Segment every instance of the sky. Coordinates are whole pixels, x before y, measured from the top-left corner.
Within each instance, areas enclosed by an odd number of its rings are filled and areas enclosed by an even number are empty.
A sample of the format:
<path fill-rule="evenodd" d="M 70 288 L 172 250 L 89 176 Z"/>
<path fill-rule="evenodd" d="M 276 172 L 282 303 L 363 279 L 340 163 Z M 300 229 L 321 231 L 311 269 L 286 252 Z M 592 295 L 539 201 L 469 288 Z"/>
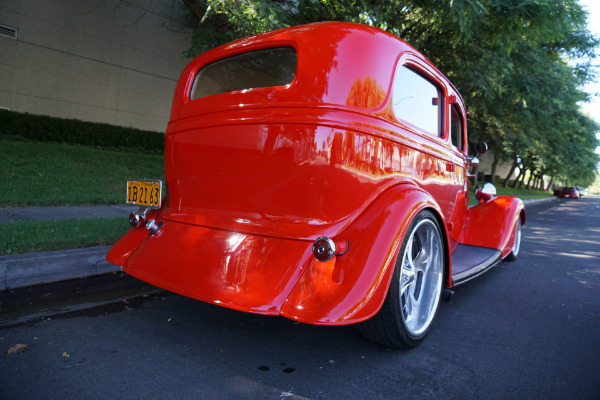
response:
<path fill-rule="evenodd" d="M 598 56 L 594 63 L 596 66 L 597 74 L 595 82 L 589 84 L 585 87 L 585 91 L 589 93 L 598 93 L 597 94 L 592 102 L 582 104 L 583 111 L 600 124 L 600 48 L 595 51 Z M 588 16 L 588 28 L 596 37 L 600 37 L 600 0 L 579 0 L 579 3 L 590 13 Z M 600 146 L 595 151 L 600 154 Z M 600 133 L 597 133 L 597 136 L 600 140 Z"/>

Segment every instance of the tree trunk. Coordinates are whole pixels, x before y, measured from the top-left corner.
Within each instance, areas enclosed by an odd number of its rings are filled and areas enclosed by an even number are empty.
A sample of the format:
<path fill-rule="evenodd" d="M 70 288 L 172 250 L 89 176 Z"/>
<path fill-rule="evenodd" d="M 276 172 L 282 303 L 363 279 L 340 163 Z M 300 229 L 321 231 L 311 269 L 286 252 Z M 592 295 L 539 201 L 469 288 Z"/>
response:
<path fill-rule="evenodd" d="M 553 185 L 554 177 L 552 176 L 548 185 L 548 189 L 549 191 L 552 187 L 553 190 Z"/>
<path fill-rule="evenodd" d="M 497 167 L 500 161 L 500 160 L 494 153 L 494 158 L 491 167 L 491 183 L 494 184 L 495 184 L 495 179 Z"/>
<path fill-rule="evenodd" d="M 522 189 L 526 174 L 526 170 L 524 170 L 522 175 L 518 184 L 518 189 Z"/>
<path fill-rule="evenodd" d="M 477 178 L 478 172 L 478 166 L 474 166 L 473 168 L 472 166 L 472 174 L 475 176 L 471 179 L 473 179 L 473 187 L 476 187 L 478 183 L 478 176 Z"/>
<path fill-rule="evenodd" d="M 192 14 L 197 18 L 199 22 L 203 20 L 205 16 L 207 9 L 204 5 L 203 7 L 198 0 L 183 0 L 184 5 L 185 5 Z"/>
<path fill-rule="evenodd" d="M 508 187 L 510 178 L 513 174 L 518 165 L 518 164 L 517 160 L 515 160 L 512 165 L 510 171 L 506 177 L 504 182 L 503 187 L 506 188 Z"/>
<path fill-rule="evenodd" d="M 516 189 L 519 182 L 522 178 L 523 177 L 525 172 L 525 168 L 523 167 L 522 169 L 521 167 L 518 175 L 515 179 L 512 186 L 513 189 Z"/>
<path fill-rule="evenodd" d="M 544 175 L 542 174 L 540 175 L 539 190 L 541 191 L 545 190 L 544 179 Z"/>
<path fill-rule="evenodd" d="M 530 172 L 530 175 L 526 185 L 526 189 L 529 190 L 530 190 L 530 188 L 531 182 L 534 176 L 534 173 L 532 172 Z"/>

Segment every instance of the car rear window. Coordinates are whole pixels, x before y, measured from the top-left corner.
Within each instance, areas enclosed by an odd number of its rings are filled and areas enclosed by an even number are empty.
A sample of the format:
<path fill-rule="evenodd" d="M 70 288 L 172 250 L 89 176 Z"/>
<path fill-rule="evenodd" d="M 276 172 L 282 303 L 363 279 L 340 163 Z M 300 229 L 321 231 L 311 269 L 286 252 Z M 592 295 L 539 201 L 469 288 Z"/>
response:
<path fill-rule="evenodd" d="M 289 85 L 294 79 L 297 61 L 297 55 L 295 49 L 288 47 L 279 47 L 245 53 L 214 62 L 203 67 L 196 75 L 189 98 L 193 100 L 216 94 L 256 88 Z"/>

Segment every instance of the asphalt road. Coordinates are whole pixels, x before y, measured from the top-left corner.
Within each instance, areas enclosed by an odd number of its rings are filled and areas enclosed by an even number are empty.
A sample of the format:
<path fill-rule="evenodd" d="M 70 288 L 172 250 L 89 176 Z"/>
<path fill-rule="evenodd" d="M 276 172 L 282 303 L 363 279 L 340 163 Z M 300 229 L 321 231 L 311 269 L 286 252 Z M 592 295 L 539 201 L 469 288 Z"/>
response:
<path fill-rule="evenodd" d="M 443 304 L 431 332 L 421 347 L 407 351 L 392 350 L 367 341 L 351 327 L 338 328 L 303 325 L 282 318 L 258 316 L 236 312 L 164 292 L 152 293 L 111 304 L 55 316 L 51 308 L 44 312 L 44 300 L 56 296 L 43 290 L 69 290 L 65 287 L 42 288 L 35 297 L 38 309 L 34 322 L 0 328 L 0 399 L 17 399 L 393 399 L 600 399 L 600 197 L 587 196 L 580 200 L 564 200 L 529 208 L 520 257 L 516 262 L 503 263 L 482 276 L 458 288 L 452 300 Z M 16 344 L 28 344 L 27 350 L 7 356 L 7 351 Z M 128 279 L 115 275 L 112 280 Z"/>

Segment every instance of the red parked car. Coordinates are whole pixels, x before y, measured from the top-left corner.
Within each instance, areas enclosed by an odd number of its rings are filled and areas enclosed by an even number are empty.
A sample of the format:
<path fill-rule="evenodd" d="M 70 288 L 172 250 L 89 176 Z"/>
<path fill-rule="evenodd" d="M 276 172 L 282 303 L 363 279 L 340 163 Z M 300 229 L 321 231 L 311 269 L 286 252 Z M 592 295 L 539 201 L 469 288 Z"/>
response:
<path fill-rule="evenodd" d="M 565 187 L 560 190 L 560 191 L 558 195 L 559 198 L 568 198 L 579 199 L 580 197 L 580 193 L 578 189 L 574 187 Z"/>
<path fill-rule="evenodd" d="M 185 296 L 247 312 L 282 316 L 305 323 L 324 325 L 358 324 L 365 336 L 389 346 L 412 347 L 423 341 L 432 324 L 442 295 L 450 295 L 450 289 L 480 274 L 506 258 L 513 259 L 518 255 L 525 212 L 520 199 L 486 193 L 479 205 L 468 208 L 468 168 L 477 162 L 468 156 L 465 104 L 456 89 L 432 63 L 404 41 L 375 28 L 351 23 L 319 23 L 283 29 L 239 40 L 204 53 L 192 61 L 181 75 L 175 92 L 170 120 L 165 136 L 166 197 L 160 203 L 160 181 L 128 181 L 128 202 L 152 206 L 131 215 L 132 229 L 110 250 L 107 259 L 137 278 Z"/>

